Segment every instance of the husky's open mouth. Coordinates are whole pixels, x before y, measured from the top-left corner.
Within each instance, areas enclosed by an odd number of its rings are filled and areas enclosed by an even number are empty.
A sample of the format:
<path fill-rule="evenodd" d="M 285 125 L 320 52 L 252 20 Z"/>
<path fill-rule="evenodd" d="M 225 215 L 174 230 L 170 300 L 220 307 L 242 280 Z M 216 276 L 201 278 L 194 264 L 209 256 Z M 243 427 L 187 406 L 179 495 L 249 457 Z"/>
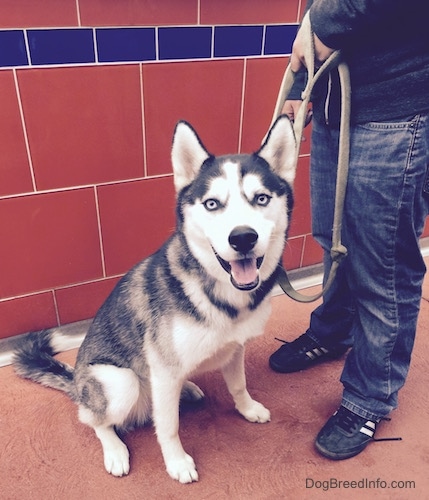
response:
<path fill-rule="evenodd" d="M 215 252 L 216 257 L 224 270 L 230 274 L 231 282 L 236 289 L 248 291 L 255 289 L 259 284 L 259 269 L 263 261 L 263 257 L 256 258 L 252 257 L 244 258 L 228 262 L 223 259 Z"/>

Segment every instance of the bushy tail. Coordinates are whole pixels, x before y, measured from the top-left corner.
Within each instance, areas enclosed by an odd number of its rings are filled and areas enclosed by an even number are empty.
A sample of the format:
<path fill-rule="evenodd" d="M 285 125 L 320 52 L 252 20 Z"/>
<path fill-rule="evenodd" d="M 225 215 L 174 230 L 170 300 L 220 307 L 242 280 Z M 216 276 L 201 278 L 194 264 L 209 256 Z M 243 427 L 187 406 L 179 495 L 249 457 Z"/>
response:
<path fill-rule="evenodd" d="M 58 360 L 53 357 L 56 353 L 52 344 L 53 331 L 46 331 L 35 332 L 30 334 L 23 339 L 22 344 L 15 350 L 13 363 L 16 373 L 21 377 L 35 381 L 45 386 L 57 389 L 67 393 L 74 401 L 76 397 L 75 387 L 73 377 L 74 369 L 69 365 Z"/>

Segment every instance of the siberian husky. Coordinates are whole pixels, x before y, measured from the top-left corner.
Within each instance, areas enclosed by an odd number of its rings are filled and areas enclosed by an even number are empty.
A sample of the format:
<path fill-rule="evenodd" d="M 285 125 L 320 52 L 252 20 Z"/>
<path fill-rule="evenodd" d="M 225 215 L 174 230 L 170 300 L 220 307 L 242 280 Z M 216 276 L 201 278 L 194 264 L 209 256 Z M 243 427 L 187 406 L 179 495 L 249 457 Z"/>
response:
<path fill-rule="evenodd" d="M 55 330 L 30 334 L 16 352 L 15 367 L 18 375 L 65 392 L 78 404 L 80 421 L 92 427 L 101 442 L 106 470 L 115 476 L 123 476 L 129 473 L 129 451 L 116 432 L 153 420 L 168 475 L 182 483 L 198 481 L 198 474 L 193 458 L 184 451 L 179 436 L 179 403 L 181 399 L 195 401 L 204 397 L 202 390 L 187 378 L 200 372 L 220 368 L 238 412 L 250 422 L 269 422 L 271 413 L 262 404 L 252 399 L 246 388 L 244 364 L 244 345 L 250 339 L 262 333 L 270 311 L 270 294 L 278 274 L 292 207 L 292 185 L 295 173 L 294 157 L 296 145 L 291 123 L 286 116 L 281 116 L 274 124 L 259 151 L 253 154 L 213 156 L 206 150 L 194 129 L 183 120 L 175 128 L 172 149 L 172 160 L 177 201 L 177 229 L 158 251 L 138 264 L 123 277 L 97 313 L 79 350 L 75 369 L 53 358 L 58 351 Z"/>

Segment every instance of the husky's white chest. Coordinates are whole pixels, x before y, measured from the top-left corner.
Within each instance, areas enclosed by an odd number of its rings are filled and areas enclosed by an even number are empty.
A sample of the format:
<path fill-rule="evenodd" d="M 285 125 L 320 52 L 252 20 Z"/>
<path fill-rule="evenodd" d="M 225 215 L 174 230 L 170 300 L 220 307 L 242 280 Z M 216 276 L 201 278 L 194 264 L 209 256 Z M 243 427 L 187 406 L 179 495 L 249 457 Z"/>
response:
<path fill-rule="evenodd" d="M 213 366 L 203 369 L 214 369 L 222 365 L 222 359 L 229 345 L 243 345 L 250 339 L 263 333 L 263 330 L 271 310 L 269 298 L 261 303 L 257 310 L 239 314 L 237 318 L 231 319 L 221 312 L 217 313 L 217 320 L 210 324 L 198 322 L 188 317 L 176 317 L 172 326 L 172 345 L 178 360 L 187 373 L 193 372 L 201 365 L 206 365 L 209 360 L 213 361 Z"/>

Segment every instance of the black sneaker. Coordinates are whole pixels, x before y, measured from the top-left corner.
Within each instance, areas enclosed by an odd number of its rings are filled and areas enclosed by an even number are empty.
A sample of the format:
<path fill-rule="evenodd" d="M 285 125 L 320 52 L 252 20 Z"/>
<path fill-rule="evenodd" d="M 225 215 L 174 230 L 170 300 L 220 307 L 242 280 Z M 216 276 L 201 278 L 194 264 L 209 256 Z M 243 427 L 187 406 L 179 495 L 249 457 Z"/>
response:
<path fill-rule="evenodd" d="M 285 344 L 272 354 L 269 359 L 269 365 L 274 371 L 282 373 L 290 373 L 306 369 L 319 363 L 335 359 L 341 356 L 346 352 L 348 348 L 344 347 L 333 349 L 329 349 L 319 345 L 306 333 L 305 333 L 290 343 L 283 341 Z"/>
<path fill-rule="evenodd" d="M 343 406 L 341 406 L 328 420 L 317 436 L 315 443 L 316 449 L 324 456 L 333 460 L 340 460 L 350 458 L 355 456 L 362 452 L 371 441 L 386 441 L 401 440 L 401 438 L 391 438 L 375 439 L 374 436 L 377 425 L 381 419 L 377 421 L 370 420 L 354 413 Z M 389 420 L 386 417 L 382 420 Z"/>

